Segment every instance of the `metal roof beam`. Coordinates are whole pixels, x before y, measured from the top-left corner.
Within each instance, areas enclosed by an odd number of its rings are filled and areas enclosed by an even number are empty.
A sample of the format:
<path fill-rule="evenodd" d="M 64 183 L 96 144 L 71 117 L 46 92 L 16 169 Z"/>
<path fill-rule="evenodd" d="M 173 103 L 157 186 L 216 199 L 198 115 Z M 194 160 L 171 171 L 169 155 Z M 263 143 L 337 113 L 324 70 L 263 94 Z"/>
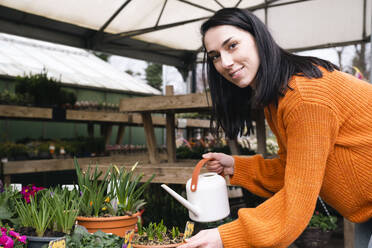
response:
<path fill-rule="evenodd" d="M 132 0 L 127 0 L 124 4 L 120 6 L 120 8 L 116 10 L 116 11 L 101 27 L 89 40 L 90 47 L 94 48 L 98 47 L 102 44 L 104 35 L 104 31 L 107 27 L 115 18 Z"/>
<path fill-rule="evenodd" d="M 161 11 L 156 23 L 155 26 L 158 26 L 160 20 L 162 16 L 164 10 L 167 3 L 167 0 L 165 0 Z"/>
<path fill-rule="evenodd" d="M 239 5 L 242 1 L 243 0 L 239 0 L 234 7 L 238 7 Z"/>
<path fill-rule="evenodd" d="M 99 32 L 103 32 L 106 28 L 114 19 L 132 0 L 127 0 L 114 14 L 110 17 L 98 31 Z"/>
<path fill-rule="evenodd" d="M 217 0 L 214 1 L 222 8 L 226 8 Z"/>
<path fill-rule="evenodd" d="M 272 1 L 268 1 L 262 4 L 261 4 L 247 8 L 248 10 L 252 11 L 265 8 L 269 8 L 282 6 L 287 5 L 298 3 L 309 1 L 315 1 L 313 0 L 297 0 L 289 2 L 274 4 L 272 3 L 274 3 L 281 0 L 270 0 Z"/>
<path fill-rule="evenodd" d="M 178 26 L 184 25 L 190 23 L 195 22 L 209 18 L 211 16 L 206 16 L 208 17 L 203 17 L 184 21 L 173 23 L 147 28 L 130 31 L 119 33 L 112 35 L 108 35 L 104 38 L 104 42 L 106 42 L 114 40 L 122 39 L 134 36 L 140 35 L 151 32 L 156 31 L 162 30 Z"/>
<path fill-rule="evenodd" d="M 184 0 L 177 0 L 179 1 L 190 5 L 204 10 L 208 11 L 212 13 L 216 12 L 215 11 L 211 9 L 205 7 L 191 2 Z"/>

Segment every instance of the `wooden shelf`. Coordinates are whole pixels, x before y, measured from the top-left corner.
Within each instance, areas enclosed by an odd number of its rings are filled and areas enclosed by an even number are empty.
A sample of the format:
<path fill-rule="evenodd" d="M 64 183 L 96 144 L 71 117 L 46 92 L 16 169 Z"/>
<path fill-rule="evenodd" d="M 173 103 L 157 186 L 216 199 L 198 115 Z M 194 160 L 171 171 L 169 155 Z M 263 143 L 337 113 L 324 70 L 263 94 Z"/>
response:
<path fill-rule="evenodd" d="M 100 123 L 123 124 L 128 125 L 139 126 L 143 125 L 142 118 L 140 114 L 132 113 L 134 114 L 129 114 L 113 112 L 97 111 L 78 110 L 74 110 L 68 109 L 66 112 L 66 117 L 65 121 L 80 122 L 93 122 Z M 52 108 L 46 108 L 32 107 L 9 105 L 0 105 L 0 118 L 19 119 L 49 120 L 53 120 L 53 112 Z M 209 120 L 191 119 L 186 119 L 187 127 L 205 128 L 209 128 Z M 159 127 L 165 127 L 166 123 L 166 118 L 162 116 L 152 115 L 152 121 L 154 126 Z M 176 127 L 178 121 L 176 118 L 175 123 Z"/>
<path fill-rule="evenodd" d="M 29 107 L 24 106 L 4 105 L 0 105 L 0 117 L 9 118 L 13 118 L 40 119 L 52 119 L 52 109 L 50 108 Z"/>
<path fill-rule="evenodd" d="M 208 100 L 205 93 L 193 93 L 195 94 L 179 95 L 153 96 L 149 97 L 143 97 L 129 98 L 121 99 L 119 108 L 121 112 L 165 112 L 169 111 L 176 112 L 195 112 L 206 111 L 210 110 L 211 106 L 211 100 L 208 94 Z"/>
<path fill-rule="evenodd" d="M 68 110 L 70 109 L 66 110 L 66 120 L 71 121 L 83 121 L 104 122 L 111 122 L 116 123 L 114 122 L 123 123 L 127 123 L 129 120 L 129 116 L 121 113 L 98 111 L 74 110 Z"/>
<path fill-rule="evenodd" d="M 152 182 L 157 183 L 169 183 L 184 184 L 191 176 L 194 168 L 198 161 L 196 160 L 184 160 L 173 163 L 167 163 L 151 164 L 149 163 L 147 154 L 140 154 L 136 155 L 122 155 L 103 157 L 78 158 L 79 165 L 83 170 L 87 169 L 89 165 L 94 166 L 98 164 L 100 169 L 106 171 L 110 165 L 117 165 L 119 168 L 123 166 L 130 169 L 137 160 L 139 163 L 136 169 L 137 173 L 143 173 L 144 175 L 142 181 L 146 181 L 153 174 L 157 175 Z M 42 172 L 46 173 L 54 171 L 68 171 L 75 170 L 73 159 L 69 158 L 70 159 L 59 159 L 37 160 L 15 161 L 11 161 L 3 164 L 3 171 L 6 178 L 8 176 L 7 183 L 11 183 L 9 179 L 11 175 L 27 174 L 32 173 L 38 173 Z M 202 172 L 207 172 L 203 167 Z"/>

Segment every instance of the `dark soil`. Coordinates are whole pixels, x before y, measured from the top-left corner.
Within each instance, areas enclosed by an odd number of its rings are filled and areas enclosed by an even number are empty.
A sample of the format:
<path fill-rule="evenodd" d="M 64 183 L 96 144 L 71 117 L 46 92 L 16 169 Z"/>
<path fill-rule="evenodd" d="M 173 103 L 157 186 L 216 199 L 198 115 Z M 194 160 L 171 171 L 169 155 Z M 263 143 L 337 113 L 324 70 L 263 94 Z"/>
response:
<path fill-rule="evenodd" d="M 164 235 L 162 241 L 160 241 L 156 238 L 153 239 L 155 240 L 147 240 L 149 239 L 145 236 L 140 236 L 137 234 L 136 233 L 133 237 L 132 242 L 133 244 L 144 245 L 165 245 L 174 244 L 178 244 L 183 242 L 183 240 L 182 236 L 173 239 L 167 235 Z"/>
<path fill-rule="evenodd" d="M 32 236 L 37 236 L 35 229 L 31 227 L 21 227 L 17 230 L 21 235 Z M 48 228 L 45 232 L 43 237 L 62 237 L 66 235 L 65 233 L 53 231 L 49 229 Z"/>

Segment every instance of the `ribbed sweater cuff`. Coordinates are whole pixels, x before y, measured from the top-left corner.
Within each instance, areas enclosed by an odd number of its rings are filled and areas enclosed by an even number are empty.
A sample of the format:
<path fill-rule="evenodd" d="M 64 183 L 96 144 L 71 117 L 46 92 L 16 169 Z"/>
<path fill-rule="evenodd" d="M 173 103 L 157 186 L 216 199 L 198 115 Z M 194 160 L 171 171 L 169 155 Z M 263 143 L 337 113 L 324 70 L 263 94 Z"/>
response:
<path fill-rule="evenodd" d="M 253 178 L 255 175 L 255 170 L 256 166 L 254 166 L 254 161 L 257 160 L 260 155 L 256 155 L 254 156 L 233 156 L 234 160 L 234 173 L 233 175 L 230 179 L 230 183 L 234 185 L 238 185 L 242 186 L 243 184 L 247 182 L 247 178 Z"/>
<path fill-rule="evenodd" d="M 239 219 L 238 219 L 229 223 L 219 226 L 218 228 L 223 244 L 224 248 L 235 247 L 247 247 L 246 245 L 246 241 L 244 237 L 244 233 L 242 232 L 243 228 L 241 226 Z"/>

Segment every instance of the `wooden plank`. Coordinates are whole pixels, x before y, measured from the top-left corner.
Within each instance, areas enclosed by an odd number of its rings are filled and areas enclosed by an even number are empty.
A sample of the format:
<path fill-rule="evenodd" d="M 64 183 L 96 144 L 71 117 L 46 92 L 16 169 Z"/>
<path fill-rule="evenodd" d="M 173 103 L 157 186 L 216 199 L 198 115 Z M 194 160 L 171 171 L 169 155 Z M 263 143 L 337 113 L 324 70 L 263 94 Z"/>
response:
<path fill-rule="evenodd" d="M 89 122 L 99 122 L 120 123 L 130 125 L 143 125 L 142 118 L 140 114 L 135 114 L 113 113 L 101 111 L 70 110 L 66 110 L 66 121 Z M 50 108 L 24 107 L 26 106 L 0 105 L 0 117 L 6 118 L 39 119 L 52 119 L 52 109 Z M 192 119 L 187 119 L 188 125 L 194 127 L 209 128 L 209 121 L 204 120 Z M 166 125 L 166 118 L 155 114 L 152 118 L 153 124 L 154 126 L 165 127 Z M 88 134 L 90 131 L 89 127 L 88 127 Z M 177 123 L 177 120 L 174 121 Z"/>
<path fill-rule="evenodd" d="M 210 120 L 196 119 L 186 119 L 187 127 L 189 127 L 204 128 L 209 129 L 210 127 Z"/>
<path fill-rule="evenodd" d="M 111 112 L 99 111 L 93 111 L 73 110 L 66 110 L 66 120 L 75 121 L 86 121 L 107 122 L 128 122 L 128 115 L 127 115 L 120 113 Z"/>
<path fill-rule="evenodd" d="M 67 159 L 53 159 L 37 160 L 15 161 L 10 161 L 4 164 L 4 175 L 17 174 L 29 173 L 44 172 L 55 171 L 74 170 L 74 163 L 72 157 Z M 124 155 L 108 156 L 100 157 L 78 158 L 78 162 L 82 167 L 87 166 L 90 164 L 95 165 L 95 164 L 104 165 L 116 164 L 119 165 L 125 164 L 126 165 L 132 165 L 136 162 L 139 162 L 141 164 L 148 164 L 149 162 L 147 154 L 130 154 Z"/>
<path fill-rule="evenodd" d="M 163 96 L 141 97 L 121 99 L 119 108 L 121 112 L 143 112 L 147 111 L 154 112 L 160 112 L 165 111 L 172 110 L 176 112 L 189 112 L 196 111 L 209 110 L 211 103 L 211 99 L 207 100 L 206 93 L 196 93 L 194 94 L 183 95 Z"/>
<path fill-rule="evenodd" d="M 177 165 L 170 163 L 172 164 L 168 164 L 161 166 L 138 166 L 136 169 L 137 174 L 143 173 L 143 177 L 141 181 L 145 181 L 150 178 L 155 173 L 155 177 L 152 182 L 155 183 L 164 183 L 181 184 L 185 184 L 192 176 L 195 164 L 190 164 L 186 166 Z M 201 168 L 201 173 L 207 172 L 205 168 Z M 110 167 L 100 167 L 104 171 Z M 125 166 L 128 170 L 132 168 L 129 166 Z"/>
<path fill-rule="evenodd" d="M 167 96 L 171 96 L 174 95 L 174 90 L 173 85 L 167 85 L 166 88 L 166 94 Z"/>
<path fill-rule="evenodd" d="M 50 108 L 27 107 L 23 106 L 5 105 L 0 105 L 0 115 L 1 117 L 14 118 L 24 118 L 45 119 L 52 119 L 52 109 Z"/>
<path fill-rule="evenodd" d="M 112 125 L 106 124 L 104 124 L 104 134 L 105 144 L 106 146 L 110 144 L 110 141 L 112 133 Z"/>
<path fill-rule="evenodd" d="M 175 162 L 176 160 L 176 148 L 175 125 L 175 117 L 173 113 L 167 113 L 166 116 L 166 142 L 168 157 L 168 162 Z"/>
<path fill-rule="evenodd" d="M 125 126 L 123 125 L 119 125 L 119 127 L 116 140 L 116 144 L 120 144 L 119 145 L 123 143 L 125 131 Z"/>
<path fill-rule="evenodd" d="M 153 174 L 157 175 L 152 182 L 157 183 L 170 183 L 185 184 L 192 174 L 194 168 L 198 161 L 199 160 L 183 160 L 176 163 L 169 163 L 151 164 L 147 162 L 140 161 L 142 159 L 147 159 L 147 157 L 137 157 L 139 162 L 135 172 L 144 174 L 142 181 L 146 180 Z M 73 159 L 53 159 L 51 160 L 41 160 L 19 161 L 12 161 L 4 164 L 4 173 L 7 178 L 14 174 L 23 174 L 39 172 L 75 170 L 73 162 Z M 123 166 L 128 169 L 132 168 L 136 156 L 112 156 L 108 157 L 82 158 L 77 159 L 83 171 L 87 169 L 88 165 L 94 166 L 98 163 L 99 168 L 105 172 L 112 164 L 116 164 L 119 168 Z M 202 168 L 201 173 L 207 172 L 206 168 Z"/>
<path fill-rule="evenodd" d="M 173 112 L 169 112 L 167 113 L 166 114 L 166 142 L 168 158 L 168 162 L 172 163 L 176 161 L 176 143 L 175 130 L 176 132 L 175 125 L 175 115 Z M 167 96 L 174 95 L 173 85 L 168 85 L 170 86 L 166 86 L 166 94 Z"/>
<path fill-rule="evenodd" d="M 156 145 L 156 142 L 154 130 L 154 125 L 153 127 L 151 115 L 150 113 L 142 113 L 142 119 L 144 126 L 145 134 L 146 138 L 147 148 L 149 154 L 149 158 L 151 163 L 155 164 L 159 162 L 159 158 Z"/>

